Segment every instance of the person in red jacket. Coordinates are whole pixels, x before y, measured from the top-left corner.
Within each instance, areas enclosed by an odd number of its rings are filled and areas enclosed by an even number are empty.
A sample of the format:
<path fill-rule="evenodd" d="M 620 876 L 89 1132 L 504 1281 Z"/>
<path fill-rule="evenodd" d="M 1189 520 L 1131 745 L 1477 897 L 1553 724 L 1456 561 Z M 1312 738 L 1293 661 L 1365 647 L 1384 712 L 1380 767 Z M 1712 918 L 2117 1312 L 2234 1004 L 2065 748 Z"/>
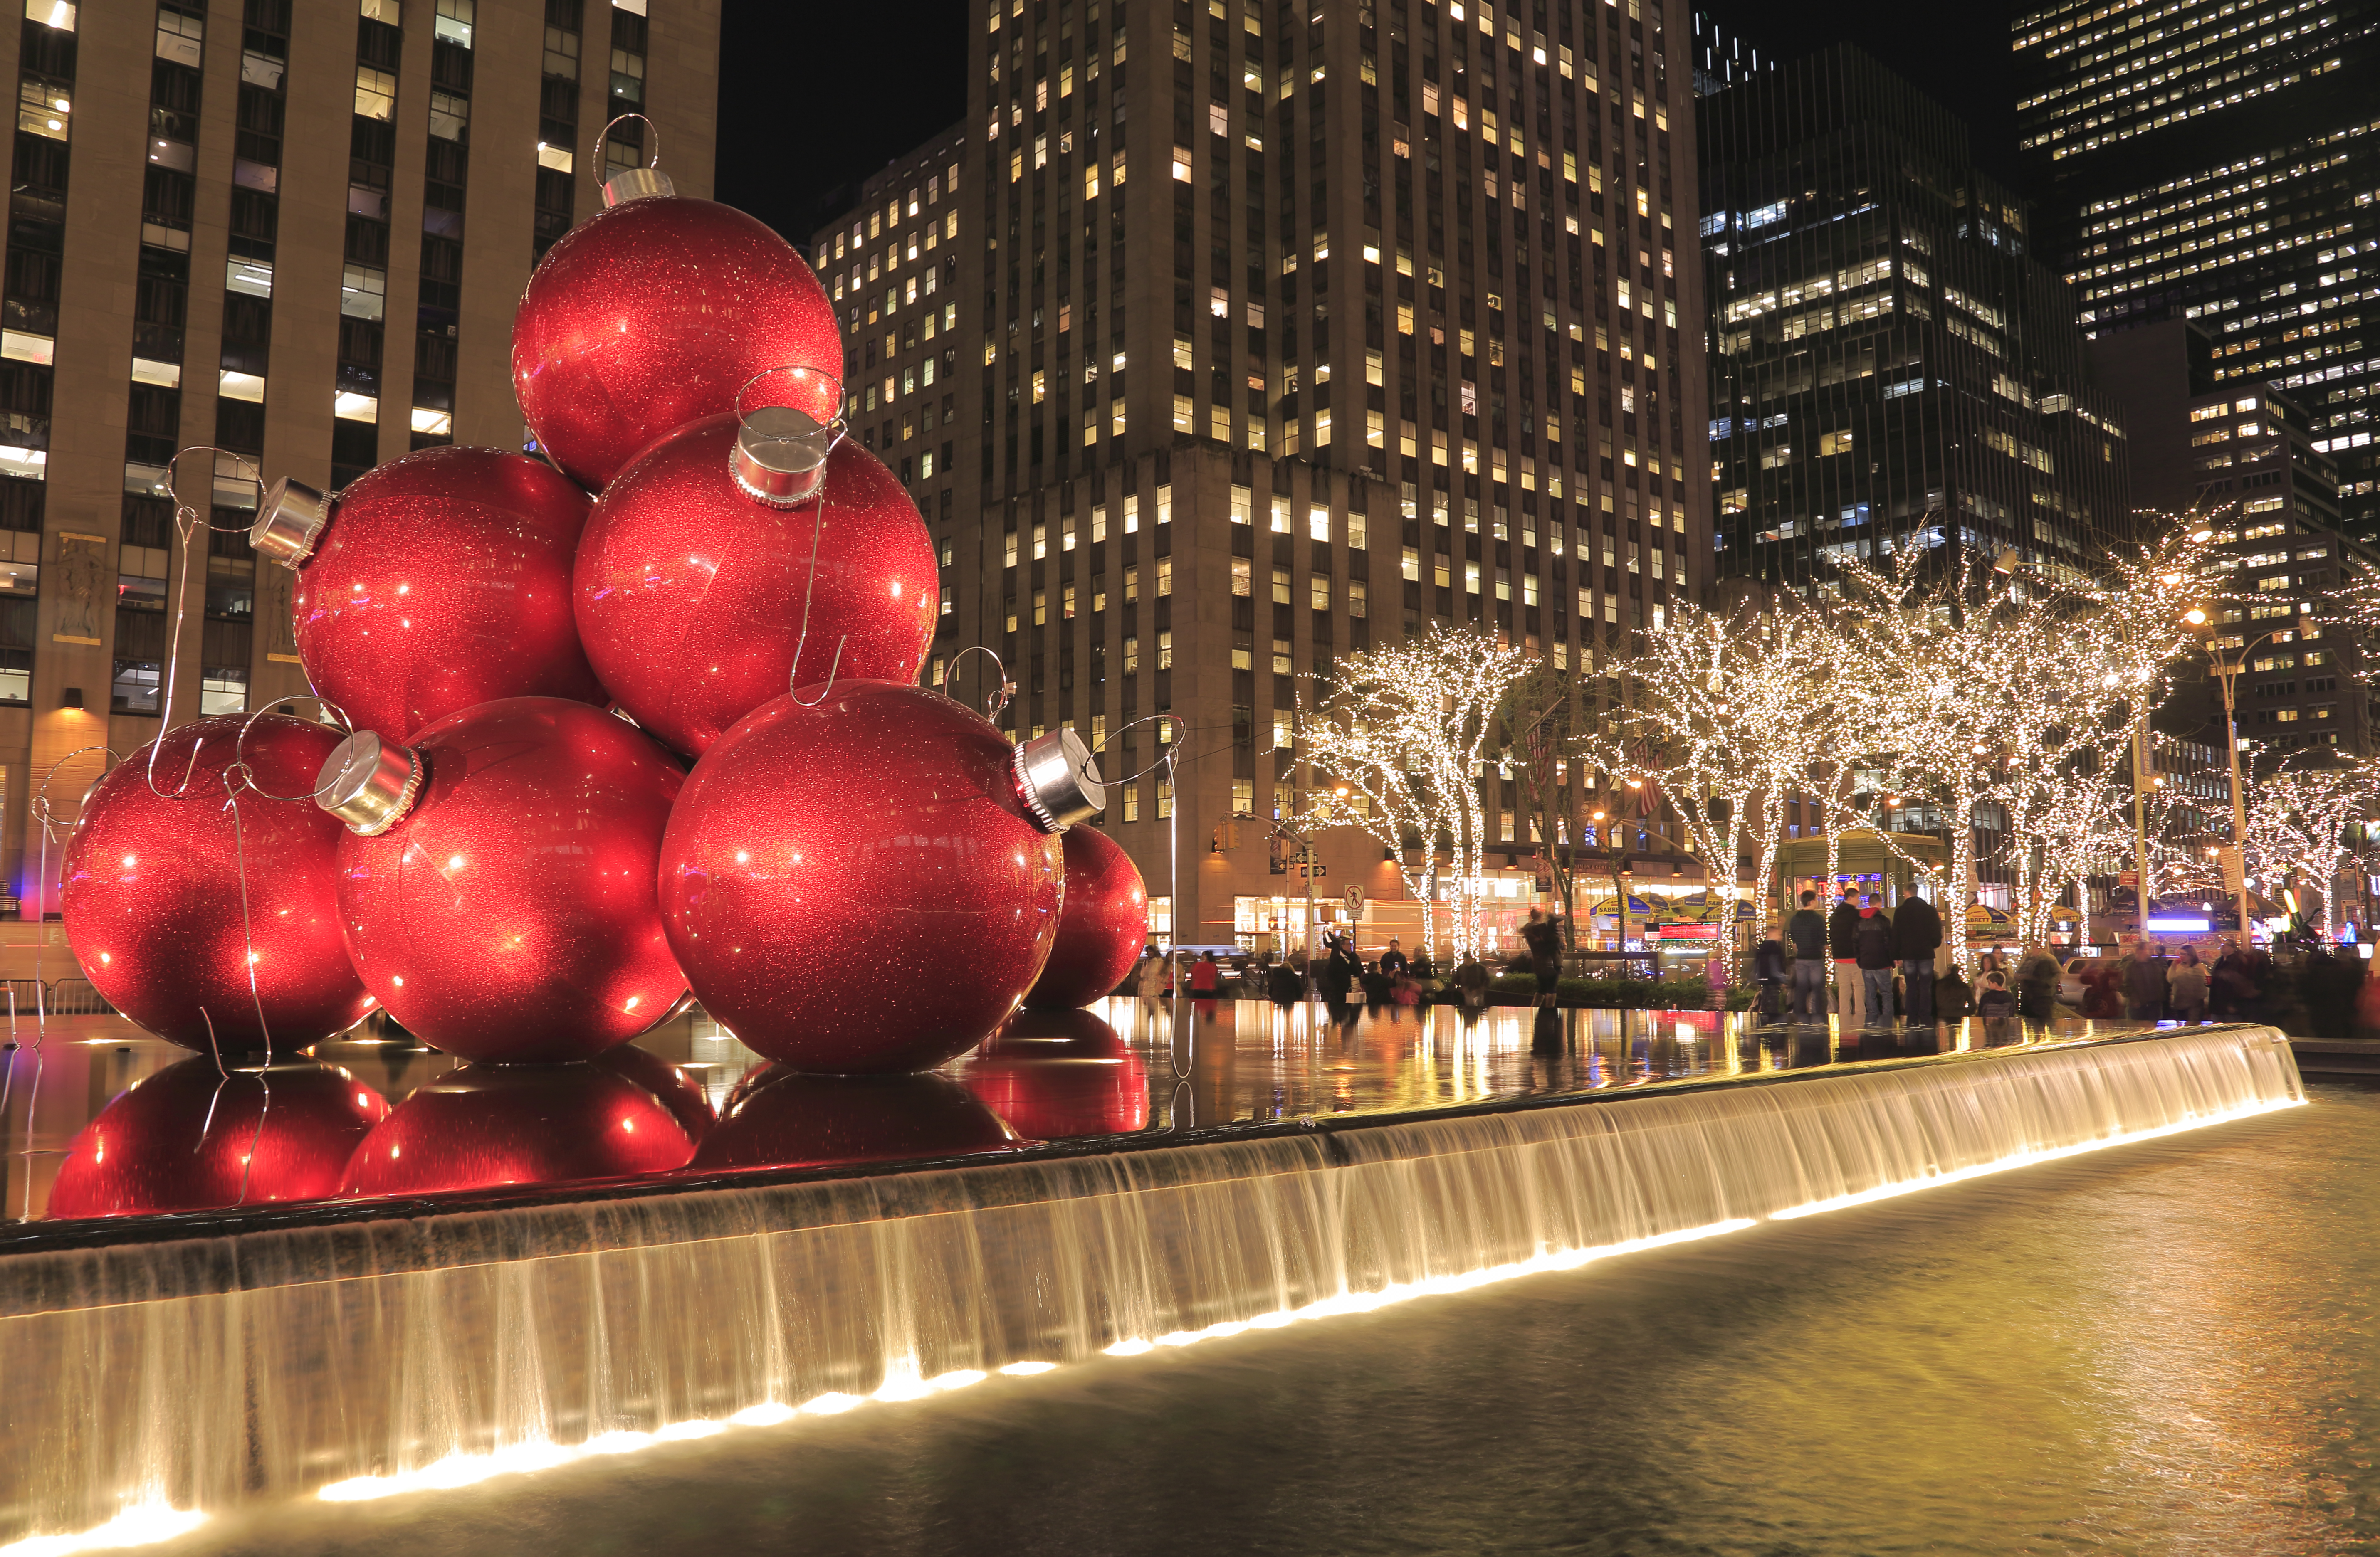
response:
<path fill-rule="evenodd" d="M 1220 969 L 1211 951 L 1203 952 L 1193 967 L 1190 977 L 1190 993 L 1195 999 L 1213 999 L 1217 996 L 1220 982 Z"/>

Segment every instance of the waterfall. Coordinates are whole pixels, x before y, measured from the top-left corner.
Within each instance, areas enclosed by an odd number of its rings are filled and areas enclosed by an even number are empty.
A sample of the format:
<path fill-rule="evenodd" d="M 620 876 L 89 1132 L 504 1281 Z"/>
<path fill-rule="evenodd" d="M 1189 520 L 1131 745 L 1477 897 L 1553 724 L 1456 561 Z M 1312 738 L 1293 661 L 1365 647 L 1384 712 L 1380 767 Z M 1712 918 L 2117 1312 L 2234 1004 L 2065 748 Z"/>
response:
<path fill-rule="evenodd" d="M 596 1202 L 267 1228 L 226 1237 L 26 1250 L 0 1260 L 0 1542 L 126 1521 L 168 1521 L 263 1497 L 355 1496 L 440 1484 L 885 1398 L 1321 1316 L 1848 1204 L 2037 1160 L 2303 1103 L 2289 1046 L 2267 1029 L 2164 1031 L 2114 1041 L 1993 1050 L 1846 1070 L 1767 1073 L 1431 1117 L 1346 1122 L 1095 1154 L 1026 1153 L 928 1170 L 662 1192 Z"/>

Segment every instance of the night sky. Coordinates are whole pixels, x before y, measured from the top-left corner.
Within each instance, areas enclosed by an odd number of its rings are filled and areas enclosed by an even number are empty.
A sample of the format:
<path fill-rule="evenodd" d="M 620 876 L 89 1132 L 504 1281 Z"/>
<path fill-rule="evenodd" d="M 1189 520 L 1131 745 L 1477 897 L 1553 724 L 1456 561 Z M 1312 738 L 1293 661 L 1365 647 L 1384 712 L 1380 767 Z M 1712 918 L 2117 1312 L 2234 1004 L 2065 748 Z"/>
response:
<path fill-rule="evenodd" d="M 905 0 L 854 6 L 786 5 L 783 0 L 724 0 L 718 192 L 722 201 L 751 211 L 798 242 L 851 201 L 859 180 L 959 118 L 965 107 L 965 28 L 981 8 L 976 0 Z M 2009 6 L 2001 4 L 1849 0 L 1779 5 L 1748 0 L 1709 0 L 1704 7 L 1749 42 L 1785 59 L 1843 40 L 1860 44 L 1968 121 L 1979 163 L 2016 183 Z"/>

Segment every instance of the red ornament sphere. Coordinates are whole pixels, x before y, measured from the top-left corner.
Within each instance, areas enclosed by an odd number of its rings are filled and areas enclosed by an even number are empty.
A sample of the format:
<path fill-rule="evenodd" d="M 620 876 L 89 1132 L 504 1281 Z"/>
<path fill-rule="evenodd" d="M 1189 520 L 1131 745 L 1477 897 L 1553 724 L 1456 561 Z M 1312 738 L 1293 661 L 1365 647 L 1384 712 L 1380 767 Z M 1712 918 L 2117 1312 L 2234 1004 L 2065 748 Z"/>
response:
<path fill-rule="evenodd" d="M 670 1111 L 692 1141 L 699 1143 L 717 1122 L 718 1115 L 698 1080 L 657 1054 L 633 1042 L 613 1047 L 589 1062 L 635 1083 L 650 1092 Z"/>
<path fill-rule="evenodd" d="M 937 692 L 889 682 L 841 681 L 815 708 L 782 695 L 746 717 L 710 749 L 688 778 L 662 847 L 661 888 L 670 943 L 706 1011 L 755 1051 L 802 1071 L 874 1072 L 933 1068 L 975 1045 L 1013 1011 L 1039 973 L 1056 931 L 1062 879 L 1059 839 L 1028 819 L 1014 771 L 1014 749 L 990 722 Z"/>
<path fill-rule="evenodd" d="M 667 1015 L 686 988 L 662 932 L 653 874 L 663 829 L 685 775 L 653 742 L 611 713 L 558 698 L 511 698 L 483 705 L 431 724 L 409 742 L 424 769 L 411 807 L 379 836 L 345 835 L 338 846 L 337 901 L 347 953 L 357 972 L 398 1023 L 433 1046 L 469 1060 L 515 1062 L 584 1059 L 632 1038 Z"/>
<path fill-rule="evenodd" d="M 821 529 L 819 501 L 780 511 L 743 494 L 727 465 L 740 424 L 724 415 L 684 427 L 647 450 L 606 489 L 589 518 L 576 570 L 577 629 L 602 682 L 638 724 L 681 753 L 698 756 L 742 716 L 791 688 L 838 678 L 914 682 L 937 624 L 940 580 L 930 537 L 915 503 L 883 464 L 852 440 L 844 440 L 827 459 Z M 806 646 L 800 640 L 815 529 L 819 561 Z"/>
<path fill-rule="evenodd" d="M 1078 1008 L 1114 993 L 1140 956 L 1148 932 L 1148 903 L 1143 877 L 1127 854 L 1098 827 L 1075 826 L 1063 834 L 1065 877 L 1064 899 L 1056 941 L 1046 967 L 1026 999 L 1028 1007 L 1048 1009 Z"/>
<path fill-rule="evenodd" d="M 775 1069 L 750 1091 L 701 1144 L 690 1165 L 693 1171 L 774 1167 L 793 1168 L 926 1159 L 1014 1151 L 1018 1138 L 996 1114 L 949 1078 L 933 1074 L 873 1076 L 818 1075 Z"/>
<path fill-rule="evenodd" d="M 312 688 L 344 710 L 354 725 L 402 740 L 433 720 L 494 699 L 539 694 L 602 706 L 608 700 L 580 646 L 569 597 L 573 561 L 589 508 L 586 495 L 543 463 L 501 450 L 438 446 L 377 466 L 337 494 L 310 553 L 298 565 L 294 598 L 296 645 Z"/>
<path fill-rule="evenodd" d="M 306 798 L 341 731 L 296 718 L 269 713 L 255 718 L 240 746 L 243 717 L 209 717 L 180 725 L 114 768 L 90 792 L 65 851 L 61 911 L 67 939 L 89 979 L 110 1004 L 145 1030 L 188 1048 L 235 1054 L 302 1049 L 356 1024 L 374 1004 L 343 948 L 334 893 L 341 827 Z M 225 774 L 243 754 L 253 784 L 230 809 Z M 246 915 L 242 910 L 242 860 L 246 866 Z"/>
<path fill-rule="evenodd" d="M 661 1100 L 609 1069 L 583 1063 L 550 1066 L 466 1065 L 413 1092 L 360 1141 L 346 1169 L 344 1193 L 349 1196 L 388 1196 L 538 1186 L 670 1171 L 685 1165 L 693 1150 L 686 1132 Z"/>
<path fill-rule="evenodd" d="M 1087 1009 L 1026 1010 L 1013 1017 L 965 1063 L 957 1078 L 965 1088 L 1026 1138 L 1050 1140 L 1125 1133 L 1146 1129 L 1150 1112 L 1147 1071 L 1139 1056 L 1108 1023 Z"/>
<path fill-rule="evenodd" d="M 276 1064 L 260 1072 L 235 1068 L 225 1077 L 211 1055 L 187 1059 L 150 1076 L 117 1096 L 76 1136 L 50 1193 L 46 1215 L 55 1219 L 181 1212 L 327 1198 L 338 1193 L 348 1160 L 367 1133 L 390 1113 L 383 1097 L 343 1069 L 310 1062 Z"/>
<path fill-rule="evenodd" d="M 518 404 L 540 445 L 583 486 L 601 489 L 651 441 L 691 420 L 732 410 L 740 385 L 772 368 L 802 365 L 839 377 L 844 356 L 834 308 L 808 261 L 769 226 L 734 208 L 692 198 L 653 195 L 600 211 L 558 240 L 535 270 L 515 317 L 512 368 Z M 839 387 L 828 387 L 809 411 L 822 423 L 839 412 Z"/>

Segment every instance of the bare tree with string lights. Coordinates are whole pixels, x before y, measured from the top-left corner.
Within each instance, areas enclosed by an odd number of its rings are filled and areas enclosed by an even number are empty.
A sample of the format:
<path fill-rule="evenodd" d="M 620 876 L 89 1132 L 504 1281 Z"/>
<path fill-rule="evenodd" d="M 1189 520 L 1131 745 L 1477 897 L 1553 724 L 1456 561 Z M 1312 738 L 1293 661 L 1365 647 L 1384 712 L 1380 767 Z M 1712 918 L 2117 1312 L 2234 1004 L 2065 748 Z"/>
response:
<path fill-rule="evenodd" d="M 1348 655 L 1338 661 L 1330 691 L 1302 721 L 1307 756 L 1316 768 L 1350 794 L 1335 819 L 1362 827 L 1396 858 L 1406 887 L 1423 905 L 1426 942 L 1434 933 L 1433 905 L 1441 885 L 1449 909 L 1449 936 L 1455 957 L 1467 960 L 1482 953 L 1477 888 L 1488 836 L 1487 812 L 1479 791 L 1486 759 L 1508 691 L 1529 669 L 1528 657 L 1475 628 L 1433 627 L 1427 635 Z M 1439 875 L 1438 859 L 1441 839 L 1449 856 L 1447 874 Z M 1406 859 L 1407 839 L 1417 839 L 1418 863 Z"/>

